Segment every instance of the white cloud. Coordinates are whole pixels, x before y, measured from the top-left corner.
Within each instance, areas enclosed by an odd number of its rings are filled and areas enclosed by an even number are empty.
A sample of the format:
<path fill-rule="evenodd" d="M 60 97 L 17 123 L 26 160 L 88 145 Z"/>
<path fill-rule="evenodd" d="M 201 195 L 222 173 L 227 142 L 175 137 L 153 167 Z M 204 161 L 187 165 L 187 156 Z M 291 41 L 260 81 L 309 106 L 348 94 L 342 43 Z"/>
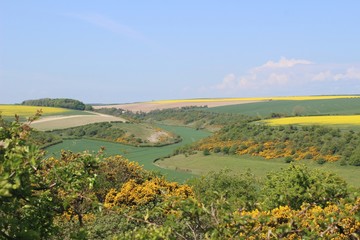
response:
<path fill-rule="evenodd" d="M 312 80 L 317 81 L 324 81 L 324 80 L 332 78 L 333 74 L 332 75 L 331 71 L 327 70 L 328 71 L 323 71 L 316 74 L 312 77 Z"/>
<path fill-rule="evenodd" d="M 352 68 L 348 68 L 345 73 L 342 73 L 334 75 L 333 78 L 335 80 L 353 79 L 360 80 L 360 69 L 358 68 L 350 67 Z"/>
<path fill-rule="evenodd" d="M 218 90 L 220 94 L 229 94 L 238 96 L 273 95 L 279 94 L 292 95 L 307 94 L 354 93 L 355 89 L 360 89 L 360 64 L 316 64 L 311 61 L 302 59 L 288 59 L 282 56 L 279 61 L 268 61 L 263 65 L 249 69 L 246 74 L 236 76 L 234 73 L 227 74 L 220 83 L 210 88 Z"/>
<path fill-rule="evenodd" d="M 222 90 L 231 88 L 235 87 L 237 83 L 236 82 L 236 78 L 235 74 L 229 73 L 231 74 L 226 75 L 223 79 L 221 83 L 216 86 L 215 88 Z"/>
<path fill-rule="evenodd" d="M 263 65 L 257 68 L 257 69 L 268 68 L 290 68 L 296 65 L 303 64 L 312 64 L 312 62 L 307 60 L 299 59 L 288 59 L 282 56 L 278 62 L 270 61 L 267 62 Z"/>
<path fill-rule="evenodd" d="M 288 80 L 289 80 L 289 76 L 287 74 L 283 74 L 271 73 L 267 81 L 265 81 L 269 84 L 274 85 L 272 84 L 277 85 L 283 85 L 287 84 Z"/>

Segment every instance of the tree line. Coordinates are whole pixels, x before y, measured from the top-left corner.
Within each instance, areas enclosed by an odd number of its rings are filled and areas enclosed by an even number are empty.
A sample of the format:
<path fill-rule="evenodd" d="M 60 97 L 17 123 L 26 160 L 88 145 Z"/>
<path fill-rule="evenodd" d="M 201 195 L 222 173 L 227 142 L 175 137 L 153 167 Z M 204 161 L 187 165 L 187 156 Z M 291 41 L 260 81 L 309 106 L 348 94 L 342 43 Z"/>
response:
<path fill-rule="evenodd" d="M 21 103 L 21 105 L 39 106 L 50 107 L 57 107 L 70 109 L 79 110 L 92 110 L 92 106 L 86 104 L 78 100 L 66 98 L 54 98 L 56 99 L 48 98 L 41 98 L 43 99 L 26 100 Z"/>

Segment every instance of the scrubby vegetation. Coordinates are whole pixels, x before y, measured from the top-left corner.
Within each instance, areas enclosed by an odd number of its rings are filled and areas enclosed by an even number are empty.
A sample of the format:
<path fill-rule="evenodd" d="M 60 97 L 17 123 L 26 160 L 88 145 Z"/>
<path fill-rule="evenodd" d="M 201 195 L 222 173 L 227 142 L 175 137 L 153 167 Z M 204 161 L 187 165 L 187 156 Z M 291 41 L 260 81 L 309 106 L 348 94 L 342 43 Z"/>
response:
<path fill-rule="evenodd" d="M 270 126 L 246 122 L 226 126 L 213 135 L 186 149 L 180 149 L 178 153 L 189 151 L 199 150 L 202 151 L 221 152 L 227 154 L 250 154 L 254 156 L 261 156 L 267 159 L 282 158 L 289 162 L 295 160 L 312 159 L 320 163 L 329 162 L 341 161 L 342 164 L 359 165 L 356 159 L 360 159 L 358 152 L 358 147 L 360 143 L 360 134 L 351 130 L 342 130 L 321 126 Z"/>
<path fill-rule="evenodd" d="M 59 158 L 45 158 L 39 148 L 27 141 L 31 130 L 28 125 L 17 122 L 7 123 L 0 119 L 0 217 L 0 236 L 5 239 L 210 239 L 321 239 L 358 239 L 360 234 L 360 201 L 357 190 L 349 189 L 344 181 L 333 174 L 312 170 L 304 166 L 290 165 L 287 169 L 269 174 L 265 180 L 258 179 L 249 172 L 229 176 L 226 172 L 212 173 L 184 184 L 170 182 L 161 176 L 144 170 L 136 163 L 130 162 L 120 156 L 103 157 L 102 149 L 97 153 L 75 153 L 63 151 Z"/>
<path fill-rule="evenodd" d="M 106 114 L 123 117 L 135 122 L 139 122 L 143 121 L 150 122 L 157 122 L 164 123 L 172 125 L 184 125 L 198 129 L 202 129 L 217 130 L 223 126 L 233 123 L 248 121 L 255 121 L 260 119 L 256 117 L 243 116 L 238 114 L 224 113 L 218 113 L 207 111 L 203 111 L 208 108 L 206 107 L 188 107 L 174 108 L 159 110 L 153 110 L 148 113 L 142 112 L 137 112 L 135 113 L 121 109 L 111 108 L 104 108 L 95 110 L 95 111 Z"/>
<path fill-rule="evenodd" d="M 53 99 L 49 98 L 42 98 L 44 99 L 26 100 L 21 103 L 23 105 L 36 106 L 55 107 L 65 108 L 77 110 L 92 110 L 92 107 L 89 105 L 87 105 L 82 102 L 78 100 L 71 99 L 65 98 L 57 98 Z"/>

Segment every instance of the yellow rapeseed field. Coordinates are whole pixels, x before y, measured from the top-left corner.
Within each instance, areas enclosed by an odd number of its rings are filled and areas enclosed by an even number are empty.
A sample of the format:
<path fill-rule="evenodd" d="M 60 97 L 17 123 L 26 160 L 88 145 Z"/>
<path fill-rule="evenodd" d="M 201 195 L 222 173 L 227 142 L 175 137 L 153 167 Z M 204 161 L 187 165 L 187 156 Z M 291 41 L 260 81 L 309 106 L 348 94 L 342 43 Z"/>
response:
<path fill-rule="evenodd" d="M 0 105 L 0 114 L 5 117 L 11 117 L 15 115 L 16 114 L 22 117 L 28 117 L 33 115 L 38 111 L 36 110 L 42 109 L 43 115 L 60 114 L 66 112 L 70 111 L 69 110 L 61 108 L 49 107 L 31 106 L 15 105 Z"/>
<path fill-rule="evenodd" d="M 259 101 L 280 100 L 298 100 L 296 101 L 305 100 L 321 100 L 330 99 L 351 98 L 360 98 L 360 96 L 356 95 L 336 95 L 338 96 L 331 95 L 327 96 L 323 95 L 325 96 L 295 96 L 273 97 L 261 97 L 239 98 L 206 98 L 190 99 L 186 99 L 166 100 L 152 101 L 151 103 L 165 104 L 166 103 L 176 103 L 197 102 L 219 102 L 238 101 Z"/>
<path fill-rule="evenodd" d="M 270 125 L 288 125 L 293 124 L 293 125 L 297 124 L 304 125 L 315 125 L 313 124 L 320 125 L 360 125 L 360 115 L 338 115 L 334 116 L 315 116 L 293 117 L 281 118 L 266 120 L 262 121 Z"/>

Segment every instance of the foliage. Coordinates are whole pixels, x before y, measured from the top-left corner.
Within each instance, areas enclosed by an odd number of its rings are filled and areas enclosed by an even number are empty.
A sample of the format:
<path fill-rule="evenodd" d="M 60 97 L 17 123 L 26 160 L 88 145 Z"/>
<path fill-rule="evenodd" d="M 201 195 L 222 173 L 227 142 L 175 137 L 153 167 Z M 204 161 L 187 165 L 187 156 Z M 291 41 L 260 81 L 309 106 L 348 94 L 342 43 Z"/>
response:
<path fill-rule="evenodd" d="M 240 208 L 249 210 L 254 208 L 259 192 L 259 185 L 258 181 L 253 174 L 249 171 L 240 174 L 230 175 L 230 170 L 222 170 L 218 172 L 209 172 L 208 174 L 201 177 L 192 179 L 189 183 L 193 188 L 193 190 L 197 199 L 206 204 L 209 205 L 215 201 L 220 198 L 224 198 L 232 206 L 234 211 Z"/>
<path fill-rule="evenodd" d="M 352 153 L 349 159 L 349 164 L 356 166 L 360 166 L 360 145 L 357 145 L 357 146 L 353 152 Z"/>
<path fill-rule="evenodd" d="M 168 182 L 163 178 L 156 177 L 151 179 L 147 180 L 142 183 L 136 183 L 135 179 L 131 179 L 124 184 L 118 192 L 114 189 L 111 189 L 106 196 L 104 207 L 110 208 L 116 206 L 124 207 L 129 207 L 133 206 L 138 207 L 144 205 L 152 204 L 156 204 L 165 200 L 169 198 L 174 197 L 187 198 L 193 195 L 192 190 L 189 186 L 185 185 L 181 185 L 175 182 Z"/>
<path fill-rule="evenodd" d="M 40 150 L 29 141 L 30 126 L 17 122 L 7 123 L 0 119 L 0 201 L 0 233 L 2 238 L 11 239 L 243 239 L 358 239 L 360 232 L 360 199 L 350 194 L 345 182 L 332 174 L 293 165 L 280 172 L 271 173 L 264 182 L 259 181 L 249 172 L 239 175 L 228 175 L 225 171 L 218 173 L 212 173 L 199 179 L 194 180 L 187 185 L 168 181 L 164 178 L 145 171 L 138 164 L 132 163 L 120 156 L 103 157 L 103 149 L 96 154 L 87 152 L 77 153 L 62 150 L 61 157 L 44 158 Z M 327 134 L 326 130 L 314 128 L 317 133 Z M 340 132 L 332 132 L 332 136 L 341 136 Z M 264 136 L 260 131 L 252 137 Z M 229 153 L 232 147 L 224 145 Z M 266 148 L 266 142 L 259 149 Z M 352 134 L 346 136 L 352 138 Z"/>
<path fill-rule="evenodd" d="M 142 112 L 138 112 L 134 113 L 132 112 L 114 108 L 106 108 L 94 110 L 99 112 L 117 116 L 121 116 L 136 122 L 145 121 L 151 122 L 153 121 L 169 123 L 169 121 L 175 121 L 179 124 L 184 125 L 195 128 L 197 130 L 206 128 L 211 129 L 226 125 L 230 123 L 243 122 L 247 122 L 255 120 L 258 120 L 258 118 L 243 116 L 238 114 L 224 113 L 221 114 L 207 111 L 205 111 L 206 107 L 184 107 L 180 108 L 175 108 L 159 110 L 153 110 L 148 113 Z"/>
<path fill-rule="evenodd" d="M 87 106 L 82 102 L 78 100 L 71 99 L 65 98 L 58 98 L 54 99 L 48 98 L 44 98 L 42 99 L 30 100 L 26 100 L 21 103 L 23 105 L 36 106 L 55 107 L 65 108 L 77 110 L 90 110 L 93 109 L 89 106 Z"/>
<path fill-rule="evenodd" d="M 56 232 L 55 219 L 58 223 L 59 216 L 68 217 L 76 216 L 79 223 L 83 225 L 84 216 L 97 208 L 98 202 L 92 189 L 96 178 L 95 170 L 98 166 L 99 157 L 86 153 L 79 153 L 63 152 L 60 159 L 51 158 L 44 159 L 42 151 L 28 140 L 31 130 L 28 124 L 20 123 L 18 119 L 9 123 L 0 118 L 0 202 L 0 233 L 3 238 L 12 239 L 47 239 Z M 30 122 L 39 117 L 39 113 L 28 122 Z"/>
<path fill-rule="evenodd" d="M 262 189 L 263 207 L 266 209 L 271 209 L 282 206 L 288 206 L 293 209 L 299 209 L 304 203 L 315 204 L 323 207 L 330 203 L 337 203 L 337 200 L 348 197 L 348 190 L 346 182 L 332 173 L 329 173 L 317 170 L 312 170 L 303 165 L 292 165 L 281 171 L 269 174 L 264 184 Z"/>
<path fill-rule="evenodd" d="M 7 123 L 0 117 L 0 208 L 0 237 L 8 239 L 37 239 L 49 237 L 54 231 L 53 224 L 54 212 L 48 210 L 52 208 L 52 199 L 51 195 L 48 191 L 50 187 L 45 184 L 39 172 L 42 170 L 43 166 L 41 159 L 42 155 L 38 148 L 32 144 L 28 144 L 26 140 L 30 132 L 30 128 L 27 124 L 23 124 L 19 122 L 18 118 L 11 123 Z M 40 115 L 37 115 L 32 121 Z"/>
<path fill-rule="evenodd" d="M 29 137 L 29 141 L 35 145 L 42 147 L 40 148 L 45 148 L 55 144 L 61 143 L 62 141 L 62 137 L 57 134 L 52 134 L 54 133 L 40 131 L 34 130 L 33 129 L 30 133 Z"/>
<path fill-rule="evenodd" d="M 182 152 L 198 150 L 203 152 L 206 148 L 210 151 L 215 152 L 219 149 L 226 154 L 233 153 L 241 155 L 246 154 L 250 154 L 254 156 L 261 156 L 267 159 L 282 158 L 290 157 L 294 160 L 309 159 L 330 162 L 334 162 L 342 159 L 350 164 L 355 165 L 355 161 L 350 161 L 350 156 L 355 156 L 355 146 L 360 145 L 360 134 L 353 131 L 334 129 L 321 126 L 269 126 L 260 124 L 248 123 L 244 123 L 229 124 L 213 135 L 183 150 Z"/>
<path fill-rule="evenodd" d="M 65 212 L 63 216 L 71 220 L 75 217 L 81 227 L 84 223 L 84 218 L 86 214 L 97 210 L 99 206 L 95 193 L 93 190 L 97 176 L 96 171 L 99 167 L 100 159 L 100 155 L 94 155 L 86 152 L 82 153 L 73 153 L 69 151 L 62 151 L 60 159 L 57 159 L 52 157 L 45 160 L 46 168 L 42 175 L 51 184 L 56 184 L 53 193 L 57 200 L 60 206 L 61 212 Z"/>
<path fill-rule="evenodd" d="M 303 204 L 297 211 L 288 206 L 281 206 L 270 211 L 262 211 L 256 210 L 249 212 L 239 212 L 240 219 L 246 219 L 247 224 L 240 230 L 239 237 L 250 239 L 358 239 L 360 232 L 360 224 L 359 220 L 360 212 L 360 198 L 352 203 L 330 204 L 326 206 L 322 207 L 315 204 Z"/>
<path fill-rule="evenodd" d="M 172 133 L 155 126 L 148 124 L 113 122 L 100 122 L 64 129 L 53 130 L 43 133 L 47 139 L 51 138 L 56 140 L 56 138 L 50 136 L 57 136 L 63 139 L 70 138 L 88 138 L 97 139 L 137 146 L 156 146 L 176 143 L 182 140 L 180 137 Z M 39 138 L 39 134 L 34 135 Z"/>
<path fill-rule="evenodd" d="M 118 155 L 105 158 L 100 162 L 99 167 L 96 171 L 97 175 L 97 180 L 94 186 L 94 189 L 98 198 L 100 202 L 104 202 L 106 194 L 112 189 L 119 189 L 126 183 L 131 180 L 137 183 L 141 183 L 148 179 L 152 178 L 152 173 L 144 170 L 137 162 L 131 162 L 125 158 L 119 155 Z"/>
<path fill-rule="evenodd" d="M 156 207 L 148 208 L 123 208 L 118 214 L 122 216 L 115 219 L 113 213 L 111 219 L 116 221 L 117 225 L 111 233 L 115 233 L 116 239 L 144 239 L 148 238 L 153 239 L 325 239 L 357 239 L 360 233 L 360 199 L 347 202 L 342 200 L 337 204 L 328 204 L 322 207 L 315 204 L 304 204 L 298 209 L 293 209 L 288 206 L 281 206 L 268 211 L 256 209 L 249 211 L 242 209 L 233 212 L 231 203 L 220 197 L 210 204 L 205 204 L 194 198 L 159 202 Z M 109 228 L 96 221 L 97 230 L 102 226 L 109 232 Z M 114 222 L 109 223 L 114 227 Z"/>
<path fill-rule="evenodd" d="M 90 137 L 108 140 L 111 141 L 116 141 L 116 139 L 121 137 L 125 135 L 125 131 L 120 128 L 114 128 L 113 125 L 115 124 L 108 122 L 98 122 L 100 123 L 95 123 L 89 124 L 82 126 L 74 127 L 65 129 L 57 130 L 50 131 L 50 133 L 57 135 L 59 135 L 66 138 L 73 137 L 81 138 L 82 137 Z"/>

